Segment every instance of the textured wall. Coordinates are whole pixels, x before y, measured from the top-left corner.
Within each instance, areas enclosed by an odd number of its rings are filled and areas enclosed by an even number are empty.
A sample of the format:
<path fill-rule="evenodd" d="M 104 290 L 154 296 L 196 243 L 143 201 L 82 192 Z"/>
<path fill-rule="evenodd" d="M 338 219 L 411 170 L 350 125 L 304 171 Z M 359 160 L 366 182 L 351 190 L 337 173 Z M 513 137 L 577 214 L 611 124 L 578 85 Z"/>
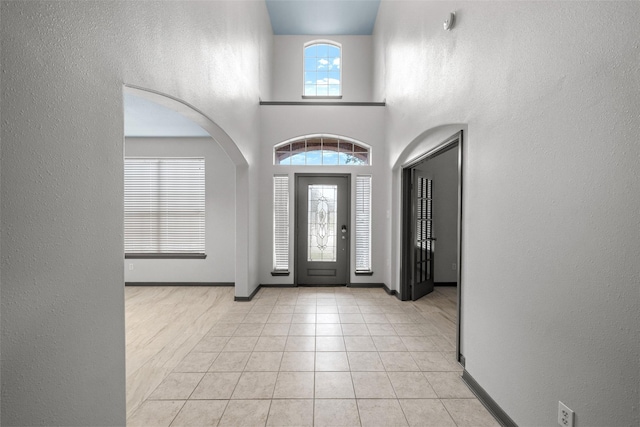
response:
<path fill-rule="evenodd" d="M 205 212 L 206 219 L 205 228 L 205 251 L 208 257 L 204 259 L 149 259 L 129 258 L 124 260 L 124 268 L 125 282 L 235 282 L 235 166 L 216 142 L 210 138 L 133 138 L 127 137 L 125 141 L 125 155 L 147 157 L 203 157 L 205 161 L 205 195 L 206 199 Z"/>
<path fill-rule="evenodd" d="M 2 3 L 1 40 L 2 64 L 2 145 L 0 206 L 2 211 L 2 425 L 125 425 L 125 392 L 123 262 L 123 126 L 122 84 L 131 84 L 169 94 L 196 106 L 231 136 L 250 165 L 257 162 L 260 84 L 271 80 L 261 75 L 260 58 L 270 58 L 271 30 L 264 3 L 251 1 L 181 2 L 63 2 L 11 1 Z M 257 245 L 245 249 L 249 263 L 242 275 L 244 293 L 257 284 Z M 257 209 L 237 216 L 244 229 L 256 229 Z M 258 176 L 244 168 L 237 172 L 242 185 L 256 184 Z M 270 73 L 270 64 L 263 65 L 262 73 Z"/>
<path fill-rule="evenodd" d="M 640 118 L 638 111 L 640 95 L 640 4 L 636 2 L 461 2 L 383 1 L 376 25 L 376 96 L 387 98 L 387 133 L 391 165 L 408 158 L 406 148 L 426 130 L 451 123 L 467 123 L 465 151 L 462 294 L 463 351 L 469 372 L 519 425 L 555 425 L 559 399 L 576 412 L 576 426 L 626 426 L 639 424 L 638 287 L 640 273 L 637 265 L 640 194 L 638 170 Z M 447 137 L 435 132 L 421 136 L 425 151 Z M 456 26 L 450 33 L 441 29 L 446 12 L 456 11 Z M 396 201 L 399 188 L 396 171 L 392 197 Z M 393 245 L 399 241 L 398 227 L 394 227 Z"/>
<path fill-rule="evenodd" d="M 361 102 L 380 101 L 372 97 L 373 55 L 372 43 L 373 38 L 369 36 L 274 36 L 274 49 L 272 95 L 273 99 L 263 98 L 263 100 L 286 101 L 302 101 L 303 83 L 303 47 L 305 43 L 316 40 L 330 40 L 342 44 L 342 101 L 349 102 Z"/>

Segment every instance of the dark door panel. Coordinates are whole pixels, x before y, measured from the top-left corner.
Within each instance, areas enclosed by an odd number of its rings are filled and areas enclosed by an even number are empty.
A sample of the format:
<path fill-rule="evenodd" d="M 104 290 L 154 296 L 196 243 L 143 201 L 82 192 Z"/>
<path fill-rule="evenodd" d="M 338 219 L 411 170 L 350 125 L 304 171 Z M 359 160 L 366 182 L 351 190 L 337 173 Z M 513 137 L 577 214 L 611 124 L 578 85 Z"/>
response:
<path fill-rule="evenodd" d="M 349 246 L 349 181 L 348 176 L 320 175 L 318 176 L 296 176 L 296 283 L 300 285 L 346 285 L 348 280 Z"/>

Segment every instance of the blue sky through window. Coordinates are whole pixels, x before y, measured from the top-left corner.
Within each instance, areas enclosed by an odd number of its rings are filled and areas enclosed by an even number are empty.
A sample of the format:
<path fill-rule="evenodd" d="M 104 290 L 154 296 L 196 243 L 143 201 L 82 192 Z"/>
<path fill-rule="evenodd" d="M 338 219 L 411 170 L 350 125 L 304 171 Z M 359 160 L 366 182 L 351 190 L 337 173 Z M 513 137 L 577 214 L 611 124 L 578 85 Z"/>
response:
<path fill-rule="evenodd" d="M 281 144 L 274 147 L 274 164 L 279 165 L 349 165 L 354 166 L 370 164 L 370 152 L 368 148 L 351 141 L 340 139 L 333 136 L 315 136 Z"/>
<path fill-rule="evenodd" d="M 304 48 L 304 96 L 341 96 L 341 48 L 336 45 L 325 43 L 315 43 Z"/>

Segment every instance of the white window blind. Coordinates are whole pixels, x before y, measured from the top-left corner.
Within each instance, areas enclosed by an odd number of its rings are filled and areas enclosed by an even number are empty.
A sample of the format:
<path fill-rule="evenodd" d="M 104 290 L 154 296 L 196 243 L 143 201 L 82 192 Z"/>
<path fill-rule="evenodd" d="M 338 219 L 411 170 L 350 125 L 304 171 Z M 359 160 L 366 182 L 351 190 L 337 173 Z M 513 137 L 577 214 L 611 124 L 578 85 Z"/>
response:
<path fill-rule="evenodd" d="M 205 254 L 205 162 L 203 158 L 125 158 L 125 255 L 143 254 Z"/>
<path fill-rule="evenodd" d="M 355 231 L 356 237 L 356 271 L 371 271 L 371 176 L 359 176 L 356 177 L 356 227 Z"/>
<path fill-rule="evenodd" d="M 289 177 L 286 175 L 277 175 L 273 177 L 274 198 L 273 202 L 274 216 L 274 234 L 273 238 L 274 244 L 274 271 L 288 271 L 289 267 Z"/>

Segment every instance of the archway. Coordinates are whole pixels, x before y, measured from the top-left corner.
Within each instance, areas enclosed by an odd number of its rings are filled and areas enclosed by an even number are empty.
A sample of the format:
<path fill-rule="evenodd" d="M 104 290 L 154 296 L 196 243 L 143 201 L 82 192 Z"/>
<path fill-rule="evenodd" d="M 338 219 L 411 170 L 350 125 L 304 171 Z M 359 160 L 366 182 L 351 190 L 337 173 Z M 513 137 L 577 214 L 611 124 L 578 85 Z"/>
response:
<path fill-rule="evenodd" d="M 463 133 L 466 137 L 467 125 L 451 124 L 430 129 L 417 136 L 400 154 L 393 167 L 393 205 L 396 213 L 392 231 L 394 251 L 396 263 L 393 272 L 402 300 L 415 300 L 432 290 L 435 282 L 434 271 L 439 274 L 443 272 L 443 268 L 434 268 L 433 258 L 436 238 L 433 234 L 434 226 L 438 235 L 437 221 L 431 215 L 432 207 L 446 201 L 451 211 L 439 217 L 442 225 L 445 221 L 449 226 L 438 229 L 444 233 L 446 227 L 449 242 L 457 248 L 455 252 L 447 251 L 450 258 L 446 258 L 456 269 L 455 275 L 445 274 L 441 276 L 454 277 L 444 281 L 457 286 L 456 331 L 456 351 L 458 361 L 464 365 L 461 336 L 462 262 L 463 149 Z M 437 184 L 444 189 L 439 192 L 440 201 L 431 199 L 431 183 L 434 178 L 443 178 Z M 419 187 L 416 179 L 423 183 L 428 189 L 416 196 Z M 443 219 L 449 216 L 454 217 L 453 226 Z M 415 227 L 422 227 L 419 232 Z M 420 203 L 421 209 L 415 204 Z"/>
<path fill-rule="evenodd" d="M 249 192 L 248 163 L 241 151 L 229 135 L 207 115 L 193 105 L 172 96 L 154 90 L 132 85 L 124 85 L 123 91 L 148 100 L 174 111 L 203 128 L 220 146 L 235 166 L 235 205 L 236 215 L 235 238 L 235 296 L 241 298 L 249 295 L 249 249 L 248 216 L 249 200 L 246 196 Z"/>

